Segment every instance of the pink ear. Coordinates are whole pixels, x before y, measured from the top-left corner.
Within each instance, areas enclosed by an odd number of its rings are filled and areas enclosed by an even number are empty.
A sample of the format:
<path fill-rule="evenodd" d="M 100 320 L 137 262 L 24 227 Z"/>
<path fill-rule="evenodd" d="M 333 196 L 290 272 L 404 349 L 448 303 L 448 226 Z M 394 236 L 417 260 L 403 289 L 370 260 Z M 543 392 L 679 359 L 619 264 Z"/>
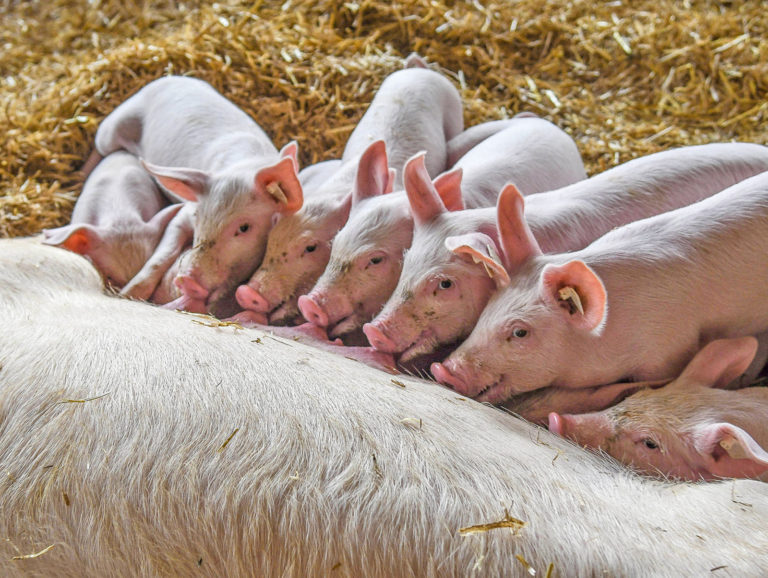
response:
<path fill-rule="evenodd" d="M 466 209 L 462 197 L 461 183 L 463 175 L 463 168 L 457 168 L 443 173 L 436 178 L 434 182 L 434 186 L 444 205 L 448 211 L 458 211 Z"/>
<path fill-rule="evenodd" d="M 682 372 L 679 378 L 674 382 L 676 387 L 689 386 L 687 385 L 722 388 L 727 385 L 746 371 L 755 355 L 758 345 L 757 339 L 750 336 L 737 338 L 716 340 L 709 343 L 697 353 Z"/>
<path fill-rule="evenodd" d="M 60 246 L 81 255 L 86 255 L 92 251 L 94 247 L 101 243 L 101 238 L 97 230 L 89 225 L 79 225 L 71 224 L 66 226 L 54 229 L 45 230 L 43 242 L 44 244 Z"/>
<path fill-rule="evenodd" d="M 181 200 L 185 200 L 194 202 L 199 201 L 202 196 L 207 193 L 209 186 L 209 176 L 206 172 L 193 169 L 173 167 L 163 167 L 146 162 L 142 158 L 141 162 L 144 167 L 158 182 L 166 190 Z"/>
<path fill-rule="evenodd" d="M 303 206 L 303 193 L 296 169 L 294 160 L 289 156 L 283 158 L 274 165 L 262 168 L 257 173 L 255 179 L 256 191 L 269 196 L 278 203 L 278 211 L 285 214 L 295 213 Z"/>
<path fill-rule="evenodd" d="M 607 297 L 605 288 L 598 275 L 582 261 L 574 260 L 561 265 L 546 265 L 542 271 L 540 290 L 543 298 L 550 306 L 563 308 L 566 313 L 567 319 L 577 327 L 589 331 L 600 331 L 606 316 Z"/>
<path fill-rule="evenodd" d="M 355 185 L 353 191 L 353 205 L 367 198 L 381 195 L 391 191 L 390 176 L 385 143 L 382 139 L 371 144 L 361 156 L 359 161 Z"/>
<path fill-rule="evenodd" d="M 296 141 L 291 141 L 283 147 L 280 151 L 280 158 L 289 158 L 293 159 L 294 169 L 297 174 L 299 171 L 298 158 L 298 145 Z"/>
<path fill-rule="evenodd" d="M 410 158 L 404 166 L 404 186 L 416 224 L 423 224 L 429 222 L 445 210 L 438 192 L 432 182 L 425 165 L 425 153 L 422 152 Z"/>
<path fill-rule="evenodd" d="M 510 281 L 509 275 L 502 263 L 497 251 L 495 242 L 488 236 L 482 233 L 471 233 L 462 235 L 448 237 L 444 242 L 446 248 L 458 256 L 466 259 L 470 259 L 475 263 L 482 264 L 488 276 L 496 282 L 498 286 L 507 286 Z"/>
<path fill-rule="evenodd" d="M 740 478 L 754 478 L 768 472 L 768 453 L 744 430 L 729 423 L 717 423 L 699 427 L 694 433 L 695 438 L 694 443 L 696 449 L 705 459 L 707 468 L 714 476 Z"/>
<path fill-rule="evenodd" d="M 524 203 L 522 195 L 513 184 L 507 184 L 500 193 L 497 203 L 497 225 L 507 271 L 514 271 L 531 258 L 541 255 L 542 252 L 524 217 Z"/>

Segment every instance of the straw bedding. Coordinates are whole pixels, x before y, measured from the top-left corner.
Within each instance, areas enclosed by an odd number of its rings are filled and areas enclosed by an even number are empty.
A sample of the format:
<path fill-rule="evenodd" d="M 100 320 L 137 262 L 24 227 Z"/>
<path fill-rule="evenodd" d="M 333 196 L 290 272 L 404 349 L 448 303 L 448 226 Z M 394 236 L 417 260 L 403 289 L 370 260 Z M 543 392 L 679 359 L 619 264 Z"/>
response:
<path fill-rule="evenodd" d="M 507 117 L 527 109 L 554 122 L 575 137 L 591 174 L 644 154 L 680 145 L 732 140 L 765 143 L 768 109 L 768 19 L 761 1 L 631 0 L 540 0 L 452 2 L 443 0 L 359 1 L 340 2 L 303 0 L 234 2 L 103 0 L 0 0 L 0 121 L 5 130 L 0 135 L 0 237 L 24 235 L 67 222 L 83 180 L 78 170 L 90 151 L 98 122 L 122 101 L 152 79 L 167 74 L 185 74 L 205 79 L 254 117 L 280 147 L 293 138 L 299 142 L 301 165 L 339 156 L 346 139 L 385 75 L 401 67 L 403 57 L 415 50 L 452 79 L 465 99 L 465 125 Z"/>

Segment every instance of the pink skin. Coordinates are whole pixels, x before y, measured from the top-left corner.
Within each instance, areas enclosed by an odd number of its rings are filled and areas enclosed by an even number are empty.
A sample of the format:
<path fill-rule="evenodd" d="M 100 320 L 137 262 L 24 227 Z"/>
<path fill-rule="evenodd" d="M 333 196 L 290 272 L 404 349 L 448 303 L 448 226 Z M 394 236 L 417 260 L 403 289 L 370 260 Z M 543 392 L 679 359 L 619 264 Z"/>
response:
<path fill-rule="evenodd" d="M 413 225 L 405 194 L 399 193 L 387 195 L 392 185 L 386 161 L 371 165 L 372 173 L 369 177 L 369 186 L 365 188 L 366 196 L 356 195 L 348 222 L 335 238 L 328 266 L 310 293 L 299 298 L 299 308 L 308 321 L 327 328 L 332 337 L 342 336 L 358 329 L 375 315 L 396 285 L 402 263 L 402 252 L 410 245 Z M 404 175 L 407 184 L 423 173 L 429 182 L 423 154 L 414 157 L 406 163 Z"/>
<path fill-rule="evenodd" d="M 687 147 L 666 151 L 631 161 L 590 178 L 556 190 L 527 196 L 525 214 L 535 238 L 545 252 L 565 252 L 581 249 L 616 226 L 687 204 L 709 196 L 730 185 L 768 168 L 768 148 L 746 143 L 729 143 Z M 486 272 L 508 275 L 486 247 L 499 247 L 495 211 L 484 210 L 448 212 L 442 207 L 427 207 L 423 216 L 416 221 L 412 246 L 406 255 L 398 286 L 378 318 L 370 323 L 372 333 L 377 330 L 377 344 L 389 351 L 395 343 L 395 354 L 402 353 L 401 361 L 442 346 L 446 347 L 467 337 L 496 286 Z M 443 277 L 456 281 L 485 278 L 486 284 L 472 287 L 461 295 L 462 301 L 449 299 L 449 293 L 435 295 L 430 284 Z M 473 299 L 471 307 L 465 306 L 467 294 Z M 465 182 L 472 169 L 470 165 L 465 168 Z M 506 202 L 503 191 L 498 203 Z M 461 162 L 471 161 L 468 154 Z M 453 253 L 443 246 L 444 241 Z M 566 392 L 557 392 L 562 398 Z"/>
<path fill-rule="evenodd" d="M 549 430 L 572 439 L 581 445 L 606 452 L 618 460 L 645 474 L 679 478 L 693 481 L 701 479 L 709 480 L 721 477 L 762 477 L 768 473 L 768 432 L 762 420 L 768 407 L 768 388 L 756 387 L 727 391 L 720 388 L 728 385 L 746 369 L 755 353 L 757 341 L 751 337 L 712 341 L 695 356 L 677 379 L 662 389 L 642 390 L 615 406 L 600 412 L 577 415 L 549 413 Z"/>
<path fill-rule="evenodd" d="M 415 219 L 414 240 L 405 258 L 398 286 L 377 319 L 363 327 L 374 347 L 403 354 L 403 362 L 454 344 L 468 335 L 495 287 L 494 282 L 464 245 L 463 235 L 472 233 L 491 238 L 478 244 L 484 252 L 487 245 L 496 246 L 496 210 L 470 210 L 495 204 L 506 183 L 514 181 L 518 190 L 535 194 L 583 180 L 586 176 L 580 154 L 572 138 L 551 123 L 531 115 L 522 115 L 513 119 L 484 124 L 469 129 L 448 144 L 453 151 L 465 146 L 465 141 L 479 140 L 474 147 L 464 154 L 455 167 L 462 170 L 456 183 L 443 183 L 448 174 L 443 175 L 433 184 L 424 180 L 405 185 L 410 207 Z"/>
<path fill-rule="evenodd" d="M 397 71 L 385 79 L 368 109 L 348 140 L 342 159 L 342 167 L 330 182 L 314 195 L 296 215 L 282 218 L 270 234 L 263 263 L 237 297 L 241 307 L 267 313 L 271 324 L 293 323 L 301 318 L 297 299 L 310 291 L 320 277 L 330 258 L 331 241 L 346 222 L 353 198 L 375 183 L 364 182 L 373 173 L 366 165 L 381 164 L 385 146 L 392 166 L 399 168 L 414 154 L 422 150 L 428 151 L 428 169 L 432 175 L 445 170 L 446 142 L 461 132 L 463 124 L 460 98 L 455 88 L 442 76 L 423 67 L 423 60 L 417 57 L 407 60 L 405 70 Z M 345 178 L 350 166 L 358 173 L 351 179 Z M 397 176 L 393 185 L 400 187 L 402 183 Z"/>
<path fill-rule="evenodd" d="M 444 363 L 431 366 L 436 379 L 480 401 L 501 403 L 512 395 L 547 387 L 586 388 L 626 381 L 651 381 L 669 379 L 680 372 L 702 342 L 725 336 L 762 333 L 768 326 L 768 311 L 759 306 L 763 289 L 756 280 L 768 275 L 762 228 L 768 219 L 765 198 L 768 193 L 768 174 L 762 173 L 699 203 L 616 229 L 582 251 L 561 256 L 543 256 L 522 217 L 522 198 L 516 211 L 510 211 L 499 227 L 505 262 L 502 270 L 516 271 L 488 303 L 471 335 Z M 715 308 L 703 306 L 714 294 L 723 305 Z"/>
<path fill-rule="evenodd" d="M 253 272 L 263 256 L 268 231 L 275 215 L 292 213 L 300 208 L 303 200 L 301 187 L 296 174 L 296 144 L 291 143 L 278 152 L 264 131 L 246 114 L 204 82 L 188 77 L 165 77 L 150 83 L 124 102 L 102 122 L 96 136 L 96 148 L 101 155 L 123 148 L 144 160 L 144 165 L 171 197 L 197 203 L 192 247 L 180 265 L 180 275 L 191 278 L 196 285 L 180 280 L 181 288 L 195 287 L 195 301 L 199 287 L 208 293 L 205 299 L 207 310 L 220 314 L 233 307 L 235 288 Z"/>
<path fill-rule="evenodd" d="M 152 255 L 140 270 L 121 291 L 121 295 L 135 299 L 146 300 L 159 304 L 167 303 L 180 296 L 174 282 L 183 254 L 191 248 L 194 226 L 195 203 L 184 203 L 182 207 L 168 224 Z"/>
<path fill-rule="evenodd" d="M 102 275 L 107 285 L 117 290 L 125 286 L 149 258 L 160 239 L 166 226 L 181 208 L 180 204 L 166 206 L 167 202 L 150 176 L 133 155 L 123 152 L 117 152 L 108 156 L 95 166 L 85 184 L 77 202 L 69 225 L 44 231 L 43 243 L 61 246 L 88 258 Z"/>
<path fill-rule="evenodd" d="M 347 219 L 351 197 L 347 200 L 340 199 L 333 204 L 326 200 L 314 202 L 310 200 L 298 214 L 280 219 L 270 233 L 264 258 L 261 265 L 248 282 L 237 289 L 236 296 L 239 306 L 268 315 L 270 324 L 291 323 L 301 318 L 297 302 L 300 295 L 310 290 L 323 271 L 330 257 L 331 241 Z"/>

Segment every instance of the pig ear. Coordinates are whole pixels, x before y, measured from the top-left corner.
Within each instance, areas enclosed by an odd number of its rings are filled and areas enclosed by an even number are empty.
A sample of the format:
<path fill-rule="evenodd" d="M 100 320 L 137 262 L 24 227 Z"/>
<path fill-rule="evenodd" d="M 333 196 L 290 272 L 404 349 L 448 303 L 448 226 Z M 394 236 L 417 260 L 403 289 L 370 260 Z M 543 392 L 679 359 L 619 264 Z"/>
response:
<path fill-rule="evenodd" d="M 505 264 L 508 271 L 514 271 L 529 259 L 543 254 L 524 217 L 524 198 L 514 184 L 508 184 L 502 189 L 497 202 L 497 226 Z"/>
<path fill-rule="evenodd" d="M 425 224 L 446 210 L 443 203 L 427 171 L 425 164 L 425 153 L 421 152 L 410 158 L 404 166 L 404 186 L 416 224 Z"/>
<path fill-rule="evenodd" d="M 209 188 L 210 178 L 207 172 L 194 169 L 173 167 L 165 167 L 149 163 L 142 159 L 140 160 L 145 169 L 155 178 L 160 185 L 174 197 L 182 201 L 190 201 L 195 202 L 199 201 L 202 196 L 206 194 Z"/>
<path fill-rule="evenodd" d="M 768 472 L 768 453 L 744 430 L 729 423 L 717 423 L 702 426 L 694 432 L 694 444 L 697 452 L 705 458 L 706 467 L 713 475 L 721 477 L 744 478 L 754 478 Z"/>
<path fill-rule="evenodd" d="M 278 204 L 278 211 L 284 214 L 289 214 L 297 211 L 303 206 L 303 193 L 296 169 L 295 159 L 287 155 L 275 164 L 261 169 L 256 173 L 255 180 L 256 191 L 266 194 Z"/>
<path fill-rule="evenodd" d="M 71 224 L 66 226 L 54 229 L 44 230 L 44 237 L 42 241 L 45 244 L 59 246 L 81 255 L 86 255 L 93 251 L 94 248 L 101 244 L 102 240 L 98 231 L 93 227 L 89 225 L 77 225 Z"/>
<path fill-rule="evenodd" d="M 553 307 L 561 308 L 569 322 L 581 329 L 600 333 L 606 317 L 607 299 L 605 287 L 597 274 L 582 261 L 575 260 L 561 265 L 546 265 L 542 271 L 540 289 L 542 297 L 546 303 Z"/>
<path fill-rule="evenodd" d="M 463 168 L 458 168 L 443 173 L 436 178 L 434 182 L 434 186 L 441 199 L 443 204 L 448 211 L 457 211 L 464 210 L 465 207 L 462 196 L 461 183 L 463 175 Z"/>
<path fill-rule="evenodd" d="M 293 162 L 295 171 L 298 175 L 299 170 L 298 157 L 298 145 L 296 141 L 292 141 L 287 144 L 281 149 L 279 154 L 281 158 L 291 158 Z"/>
<path fill-rule="evenodd" d="M 502 287 L 509 284 L 510 278 L 499 257 L 495 242 L 488 236 L 482 233 L 470 233 L 462 235 L 448 237 L 444 242 L 446 248 L 458 256 L 476 263 L 482 264 L 488 276 L 496 282 L 497 286 Z"/>
<path fill-rule="evenodd" d="M 377 196 L 391 192 L 393 185 L 392 175 L 389 170 L 385 144 L 383 140 L 373 142 L 360 157 L 352 199 L 353 205 L 367 198 Z"/>
<path fill-rule="evenodd" d="M 758 342 L 756 338 L 749 336 L 737 338 L 714 340 L 701 349 L 691 360 L 675 382 L 675 387 L 696 386 L 723 388 L 736 379 L 746 371 L 755 355 L 758 347 Z"/>

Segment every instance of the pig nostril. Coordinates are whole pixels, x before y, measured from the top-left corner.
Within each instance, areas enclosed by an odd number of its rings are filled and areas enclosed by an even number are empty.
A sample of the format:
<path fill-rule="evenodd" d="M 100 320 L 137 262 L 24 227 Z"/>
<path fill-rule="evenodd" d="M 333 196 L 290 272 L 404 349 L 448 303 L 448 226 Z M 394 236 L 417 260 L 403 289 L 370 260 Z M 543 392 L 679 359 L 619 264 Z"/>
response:
<path fill-rule="evenodd" d="M 208 297 L 209 291 L 206 289 L 196 280 L 190 275 L 179 275 L 175 278 L 174 282 L 178 289 L 185 295 L 191 298 L 199 300 L 204 300 Z"/>
<path fill-rule="evenodd" d="M 393 353 L 396 347 L 394 342 L 378 327 L 370 323 L 366 323 L 363 327 L 363 331 L 372 347 L 377 350 L 389 353 Z"/>
<path fill-rule="evenodd" d="M 328 315 L 318 303 L 310 296 L 305 295 L 298 298 L 298 306 L 305 319 L 310 322 L 321 327 L 327 327 L 328 323 Z"/>
<path fill-rule="evenodd" d="M 236 299 L 239 305 L 245 309 L 257 312 L 266 313 L 270 309 L 268 301 L 255 289 L 248 285 L 240 285 L 236 291 Z"/>

